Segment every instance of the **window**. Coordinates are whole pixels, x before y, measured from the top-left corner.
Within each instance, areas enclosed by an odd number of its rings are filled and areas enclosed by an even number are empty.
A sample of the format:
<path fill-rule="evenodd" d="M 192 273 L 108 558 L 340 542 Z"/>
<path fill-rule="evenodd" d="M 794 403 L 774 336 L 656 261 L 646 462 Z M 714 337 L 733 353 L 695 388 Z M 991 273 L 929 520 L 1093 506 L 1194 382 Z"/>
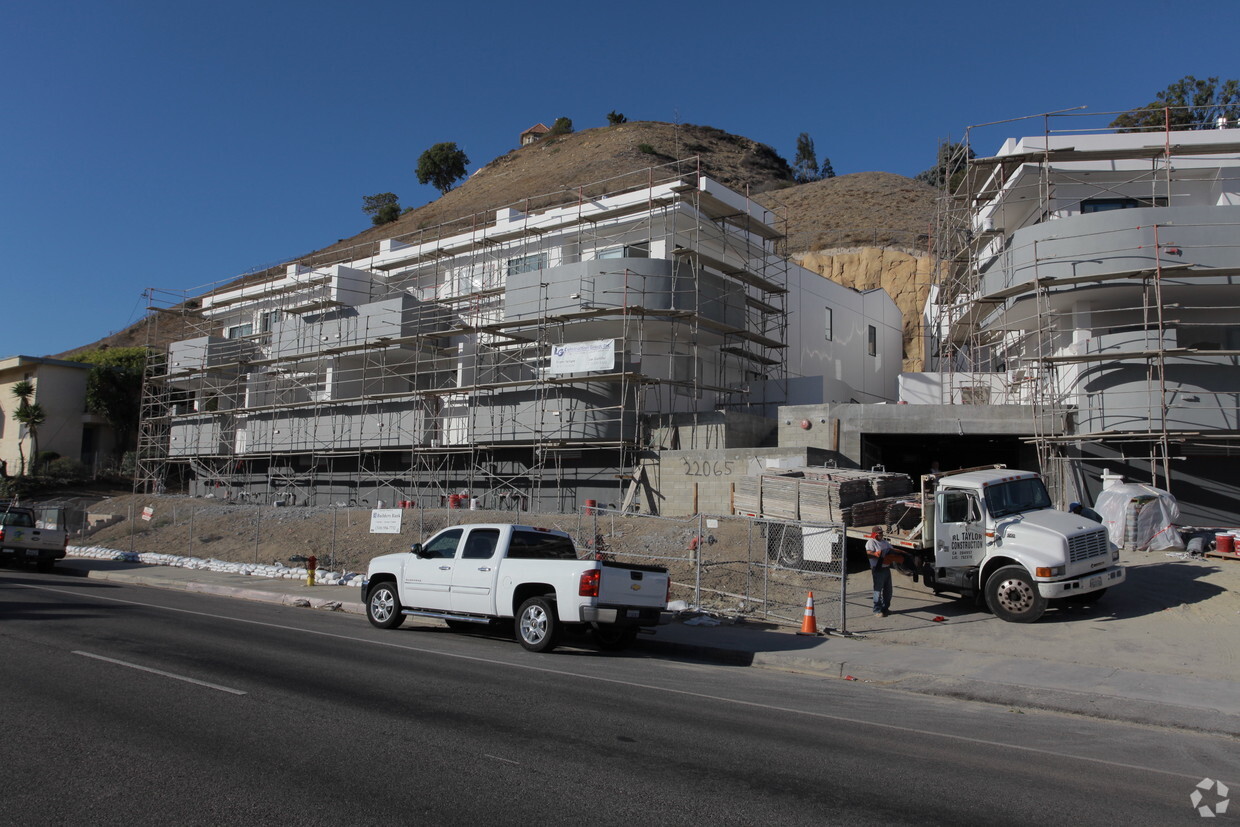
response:
<path fill-rule="evenodd" d="M 555 534 L 525 530 L 517 530 L 512 533 L 507 557 L 511 559 L 562 559 L 573 560 L 578 559 L 571 539 Z"/>
<path fill-rule="evenodd" d="M 226 337 L 230 339 L 235 339 L 249 336 L 253 334 L 253 324 L 242 324 L 229 327 L 226 332 Z"/>
<path fill-rule="evenodd" d="M 945 523 L 963 523 L 969 521 L 970 509 L 970 497 L 967 493 L 958 491 L 946 491 L 939 495 L 939 508 L 941 521 Z"/>
<path fill-rule="evenodd" d="M 461 555 L 462 559 L 491 559 L 495 552 L 499 537 L 499 529 L 475 529 L 470 531 Z"/>
<path fill-rule="evenodd" d="M 440 535 L 423 547 L 420 556 L 426 558 L 454 558 L 463 531 L 456 529 Z"/>
<path fill-rule="evenodd" d="M 1142 207 L 1167 207 L 1167 199 L 1163 197 L 1141 199 L 1133 198 L 1104 198 L 1086 199 L 1081 202 L 1081 212 L 1085 214 Z"/>
<path fill-rule="evenodd" d="M 520 257 L 508 260 L 506 264 L 507 274 L 509 276 L 536 271 L 543 269 L 547 266 L 547 254 L 535 254 Z"/>
<path fill-rule="evenodd" d="M 826 307 L 825 310 L 824 335 L 826 341 L 833 341 L 833 311 L 831 307 Z"/>
<path fill-rule="evenodd" d="M 649 253 L 648 244 L 639 244 L 610 248 L 597 252 L 595 259 L 634 258 L 649 258 Z"/>
<path fill-rule="evenodd" d="M 283 319 L 280 309 L 261 313 L 259 317 L 259 333 L 270 333 L 274 325 Z"/>
<path fill-rule="evenodd" d="M 869 325 L 867 329 L 867 340 L 868 354 L 871 356 L 877 356 L 877 331 L 875 325 Z"/>
<path fill-rule="evenodd" d="M 992 516 L 997 517 L 1034 510 L 1046 509 L 1051 507 L 1050 499 L 1043 482 L 1038 478 L 1028 478 L 990 486 L 985 489 L 984 496 Z"/>

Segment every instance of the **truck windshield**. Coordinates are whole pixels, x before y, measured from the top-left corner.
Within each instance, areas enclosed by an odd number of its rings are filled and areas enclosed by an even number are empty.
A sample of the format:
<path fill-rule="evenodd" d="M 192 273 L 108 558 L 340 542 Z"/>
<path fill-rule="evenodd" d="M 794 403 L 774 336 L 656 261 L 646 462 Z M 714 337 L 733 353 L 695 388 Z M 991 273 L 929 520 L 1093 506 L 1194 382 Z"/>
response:
<path fill-rule="evenodd" d="M 999 517 L 1051 507 L 1050 499 L 1043 482 L 1040 478 L 1033 477 L 989 486 L 985 489 L 985 498 L 988 510 L 993 517 Z"/>

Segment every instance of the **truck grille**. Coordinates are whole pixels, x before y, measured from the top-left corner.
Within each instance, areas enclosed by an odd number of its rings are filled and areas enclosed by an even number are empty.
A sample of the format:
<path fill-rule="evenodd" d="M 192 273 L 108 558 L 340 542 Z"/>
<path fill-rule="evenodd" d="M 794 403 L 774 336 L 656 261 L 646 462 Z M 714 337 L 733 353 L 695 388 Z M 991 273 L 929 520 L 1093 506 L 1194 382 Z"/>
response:
<path fill-rule="evenodd" d="M 1069 562 L 1074 563 L 1105 556 L 1108 552 L 1107 533 L 1103 527 L 1095 531 L 1073 537 L 1069 540 Z"/>

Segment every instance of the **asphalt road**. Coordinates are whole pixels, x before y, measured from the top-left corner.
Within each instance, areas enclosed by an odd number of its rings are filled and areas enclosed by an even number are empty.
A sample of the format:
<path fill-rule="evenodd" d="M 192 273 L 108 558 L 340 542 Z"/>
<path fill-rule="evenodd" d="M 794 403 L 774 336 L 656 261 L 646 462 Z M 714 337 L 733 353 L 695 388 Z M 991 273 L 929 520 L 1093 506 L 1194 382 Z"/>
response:
<path fill-rule="evenodd" d="M 697 664 L 654 657 L 605 655 L 584 645 L 539 657 L 500 637 L 462 635 L 428 624 L 381 632 L 353 616 L 21 571 L 0 570 L 0 727 L 0 823 L 185 824 L 536 823 L 594 824 L 1051 823 L 1199 823 L 1189 795 L 1203 778 L 1240 781 L 1235 740 L 900 693 L 870 685 L 748 668 Z"/>

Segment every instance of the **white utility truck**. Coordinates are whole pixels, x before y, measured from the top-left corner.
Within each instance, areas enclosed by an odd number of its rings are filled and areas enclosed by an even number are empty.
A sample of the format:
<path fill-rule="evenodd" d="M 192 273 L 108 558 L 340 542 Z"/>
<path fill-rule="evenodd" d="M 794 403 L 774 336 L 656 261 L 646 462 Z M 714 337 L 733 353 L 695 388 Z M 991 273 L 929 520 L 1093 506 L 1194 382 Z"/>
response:
<path fill-rule="evenodd" d="M 453 629 L 475 628 L 499 620 L 513 620 L 516 636 L 525 649 L 536 652 L 551 651 L 565 628 L 589 630 L 603 649 L 618 650 L 632 644 L 640 627 L 656 625 L 667 602 L 669 579 L 665 568 L 579 558 L 571 537 L 565 532 L 514 524 L 477 524 L 448 527 L 405 553 L 383 555 L 372 559 L 361 593 L 370 622 L 379 628 L 394 629 L 409 615 L 443 619 Z"/>
<path fill-rule="evenodd" d="M 858 482 L 868 479 L 890 485 L 894 476 L 903 481 L 905 492 L 912 487 L 906 475 L 831 469 L 804 469 L 796 480 L 772 474 L 747 487 L 747 508 L 768 517 L 794 515 L 807 523 L 792 543 L 785 542 L 789 531 L 776 532 L 767 554 L 782 565 L 831 564 L 843 545 L 837 528 L 832 542 L 828 523 L 844 522 L 843 533 L 858 542 L 870 538 L 875 525 L 881 525 L 892 548 L 904 551 L 915 575 L 937 594 L 945 591 L 979 599 L 1000 619 L 1024 624 L 1041 618 L 1051 600 L 1091 602 L 1125 579 L 1117 548 L 1110 542 L 1106 527 L 1087 518 L 1054 509 L 1040 475 L 994 465 L 922 476 L 920 491 L 903 496 L 877 497 L 872 494 L 840 497 L 845 485 L 854 493 Z M 792 559 L 784 552 L 789 546 L 795 548 Z"/>
<path fill-rule="evenodd" d="M 65 557 L 67 552 L 68 535 L 67 531 L 40 527 L 38 516 L 34 510 L 15 506 L 8 503 L 0 503 L 0 563 L 34 563 L 40 572 L 51 571 L 56 561 Z"/>
<path fill-rule="evenodd" d="M 893 547 L 911 552 L 915 573 L 922 575 L 930 589 L 983 597 L 988 608 L 1002 620 L 1021 623 L 1037 621 L 1053 599 L 1091 602 L 1125 579 L 1125 571 L 1118 563 L 1119 555 L 1104 526 L 1085 517 L 1054 509 L 1042 479 L 1037 473 L 992 467 L 923 476 L 920 496 L 913 509 L 920 511 L 920 520 L 898 519 L 886 537 Z M 865 529 L 851 528 L 847 534 L 860 538 L 867 535 Z"/>

